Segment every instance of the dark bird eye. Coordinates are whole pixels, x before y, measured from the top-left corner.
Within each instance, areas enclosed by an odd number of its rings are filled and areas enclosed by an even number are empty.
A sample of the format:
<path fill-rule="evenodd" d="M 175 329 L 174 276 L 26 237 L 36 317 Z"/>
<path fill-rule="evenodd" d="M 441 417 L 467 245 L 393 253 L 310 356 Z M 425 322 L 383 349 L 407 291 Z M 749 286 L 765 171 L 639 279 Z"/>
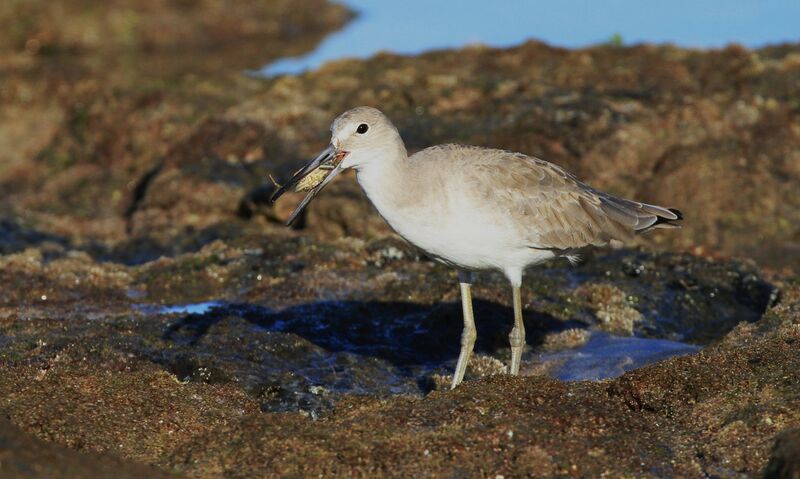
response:
<path fill-rule="evenodd" d="M 357 131 L 358 134 L 363 134 L 367 132 L 369 127 L 367 124 L 363 123 L 358 126 L 356 131 Z"/>

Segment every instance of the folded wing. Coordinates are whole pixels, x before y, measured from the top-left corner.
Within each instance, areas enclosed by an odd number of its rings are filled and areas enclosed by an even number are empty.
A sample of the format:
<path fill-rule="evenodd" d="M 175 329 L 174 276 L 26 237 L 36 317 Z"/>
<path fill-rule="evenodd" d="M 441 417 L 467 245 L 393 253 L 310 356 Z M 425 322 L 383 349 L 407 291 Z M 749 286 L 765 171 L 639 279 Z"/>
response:
<path fill-rule="evenodd" d="M 467 181 L 473 182 L 482 196 L 482 203 L 496 210 L 505 211 L 512 217 L 514 224 L 527 230 L 530 247 L 544 249 L 569 250 L 591 245 L 601 246 L 612 240 L 629 241 L 637 234 L 656 228 L 677 227 L 682 215 L 680 211 L 620 198 L 597 191 L 557 166 L 539 159 L 520 154 L 497 150 L 480 150 L 475 152 L 481 157 L 472 161 L 467 173 Z"/>

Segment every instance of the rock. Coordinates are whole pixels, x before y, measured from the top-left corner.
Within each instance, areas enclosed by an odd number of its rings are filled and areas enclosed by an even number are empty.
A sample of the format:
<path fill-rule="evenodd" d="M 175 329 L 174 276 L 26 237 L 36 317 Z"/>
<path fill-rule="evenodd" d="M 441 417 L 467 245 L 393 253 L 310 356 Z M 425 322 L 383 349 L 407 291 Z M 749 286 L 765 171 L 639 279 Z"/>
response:
<path fill-rule="evenodd" d="M 788 82 L 798 67 L 790 49 L 743 50 L 734 48 L 710 52 L 684 52 L 671 47 L 595 48 L 571 52 L 531 42 L 508 50 L 480 49 L 440 52 L 416 58 L 385 54 L 366 61 L 333 63 L 322 71 L 265 81 L 209 74 L 201 81 L 177 77 L 182 96 L 168 94 L 157 84 L 104 77 L 93 71 L 79 73 L 82 82 L 54 76 L 64 107 L 43 117 L 57 128 L 27 160 L 16 160 L 4 174 L 0 166 L 0 190 L 10 195 L 16 217 L 24 210 L 31 229 L 80 243 L 101 244 L 114 250 L 107 257 L 138 262 L 197 249 L 220 228 L 245 228 L 240 220 L 283 222 L 300 197 L 286 197 L 275 208 L 266 204 L 272 188 L 268 173 L 280 182 L 327 143 L 328 123 L 340 112 L 358 103 L 379 105 L 397 123 L 411 151 L 445 141 L 497 146 L 536 155 L 563 165 L 597 188 L 651 202 L 683 207 L 688 215 L 682 231 L 649 235 L 647 240 L 655 245 L 753 258 L 766 267 L 795 269 L 799 204 L 793 203 L 793 187 L 800 177 L 796 147 L 797 116 L 789 105 L 797 93 Z M 391 234 L 351 178 L 342 177 L 313 203 L 296 227 L 321 240 L 348 236 L 380 238 Z M 133 241 L 152 246 L 148 255 L 114 255 Z M 8 91 L 31 86 L 22 73 L 12 77 Z M 34 82 L 33 87 L 42 97 L 45 86 Z M 121 93 L 111 94 L 104 85 L 112 85 Z M 743 91 L 735 90 L 740 83 L 753 86 Z"/>
<path fill-rule="evenodd" d="M 595 48 L 579 51 L 566 51 L 531 42 L 506 50 L 485 49 L 439 52 L 412 58 L 386 54 L 359 63 L 341 62 L 282 83 L 230 109 L 228 116 L 282 125 L 286 135 L 314 149 L 324 144 L 328 123 L 340 112 L 357 104 L 379 105 L 397 125 L 411 152 L 437 143 L 454 142 L 493 146 L 528 153 L 559 163 L 594 186 L 623 196 L 686 208 L 688 217 L 680 234 L 651 235 L 651 241 L 674 247 L 703 246 L 706 250 L 756 258 L 764 265 L 794 268 L 797 244 L 798 205 L 789 200 L 800 176 L 796 147 L 798 118 L 785 101 L 767 101 L 780 91 L 784 98 L 795 98 L 798 92 L 784 81 L 799 68 L 790 58 L 793 49 L 753 51 L 734 48 L 713 52 L 684 52 L 671 47 Z M 329 211 L 324 195 L 309 208 Z M 733 84 L 748 84 L 748 89 L 731 94 Z M 361 208 L 348 220 L 353 224 L 361 220 Z M 690 199 L 696 208 L 682 204 Z"/>
<path fill-rule="evenodd" d="M 6 23 L 17 22 L 18 27 L 0 35 L 0 49 L 46 55 L 68 52 L 79 53 L 118 52 L 127 50 L 157 52 L 170 49 L 179 43 L 189 49 L 217 48 L 234 43 L 240 48 L 252 48 L 257 44 L 287 36 L 286 32 L 290 30 L 297 39 L 342 25 L 351 14 L 343 7 L 329 4 L 321 0 L 306 0 L 300 5 L 286 1 L 268 2 L 261 0 L 242 1 L 232 8 L 220 1 L 178 4 L 165 4 L 150 0 L 131 2 L 121 1 L 97 6 L 83 0 L 71 3 L 71 10 L 50 2 L 36 0 L 32 2 L 16 3 L 0 10 L 0 19 Z M 88 14 L 77 14 L 88 11 L 89 6 L 95 7 Z"/>
<path fill-rule="evenodd" d="M 236 120 L 233 127 L 219 118 L 226 109 L 264 83 L 239 74 L 244 68 L 256 68 L 280 54 L 308 52 L 326 33 L 343 25 L 351 16 L 344 7 L 317 0 L 296 2 L 249 0 L 232 8 L 216 0 L 181 6 L 151 1 L 119 3 L 90 9 L 80 0 L 66 10 L 57 2 L 16 3 L 0 10 L 0 20 L 21 26 L 0 34 L 0 51 L 12 51 L 1 65 L 4 75 L 0 115 L 0 190 L 7 201 L 2 215 L 25 218 L 27 228 L 100 250 L 99 254 L 132 261 L 150 260 L 161 254 L 178 254 L 185 249 L 169 247 L 180 236 L 193 233 L 185 227 L 199 229 L 236 219 L 237 204 L 251 186 L 267 180 L 258 164 L 266 158 L 272 163 L 282 147 L 262 126 Z M 129 252 L 116 257 L 119 245 L 134 240 L 160 250 L 135 258 Z M 180 219 L 167 240 L 160 238 L 167 227 L 163 218 L 147 212 Z M 152 238 L 138 235 L 145 217 L 154 225 Z M 194 195 L 194 201 L 176 201 L 174 193 Z M 213 181 L 201 181 L 214 172 L 225 176 Z M 151 200 L 157 211 L 138 208 Z M 214 150 L 213 141 L 228 144 Z M 161 193 L 143 201 L 145 194 Z"/>
<path fill-rule="evenodd" d="M 769 462 L 764 472 L 764 479 L 796 479 L 800 478 L 800 429 L 795 428 L 784 431 L 779 434 L 776 439 Z"/>
<path fill-rule="evenodd" d="M 149 467 L 129 461 L 123 460 L 111 454 L 86 454 L 46 441 L 41 440 L 23 432 L 4 419 L 0 419 L 0 474 L 6 478 L 22 478 L 83 479 L 113 477 L 121 479 L 131 479 L 144 477 L 153 478 L 173 478 L 177 476 L 161 471 L 154 467 Z"/>
<path fill-rule="evenodd" d="M 0 371 L 0 474 L 134 475 L 157 478 L 156 470 L 193 476 L 600 477 L 743 477 L 790 474 L 800 416 L 800 287 L 794 278 L 798 232 L 797 46 L 691 51 L 668 46 L 598 47 L 569 51 L 531 42 L 509 49 L 469 48 L 408 57 L 389 54 L 332 63 L 301 76 L 261 79 L 239 74 L 275 56 L 301 53 L 348 19 L 344 8 L 314 0 L 296 2 L 249 0 L 233 10 L 216 0 L 187 5 L 152 2 L 62 10 L 58 3 L 36 1 L 0 7 L 0 19 L 32 15 L 23 28 L 0 32 L 0 106 Z M 504 376 L 512 314 L 510 289 L 501 274 L 480 274 L 473 292 L 478 338 L 467 381 L 451 392 L 448 380 L 458 353 L 462 319 L 455 274 L 395 236 L 375 212 L 350 174 L 332 183 L 290 230 L 282 225 L 302 195 L 290 195 L 270 206 L 271 180 L 282 181 L 328 142 L 328 125 L 336 114 L 359 103 L 381 106 L 396 122 L 412 152 L 435 143 L 458 142 L 503 147 L 551 159 L 606 191 L 684 208 L 685 229 L 649 235 L 638 245 L 589 251 L 579 266 L 556 261 L 530 269 L 523 291 L 527 344 L 521 378 Z M 573 358 L 598 354 L 603 375 Z"/>

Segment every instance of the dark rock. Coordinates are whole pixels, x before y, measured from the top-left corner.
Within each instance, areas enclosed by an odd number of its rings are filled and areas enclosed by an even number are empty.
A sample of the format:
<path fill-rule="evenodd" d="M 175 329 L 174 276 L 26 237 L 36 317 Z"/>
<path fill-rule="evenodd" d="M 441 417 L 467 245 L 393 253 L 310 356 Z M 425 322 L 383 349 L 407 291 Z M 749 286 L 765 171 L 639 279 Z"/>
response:
<path fill-rule="evenodd" d="M 764 479 L 796 479 L 800 478 L 800 429 L 790 429 L 777 435 L 770 459 L 764 472 Z"/>
<path fill-rule="evenodd" d="M 0 419 L 0 474 L 3 478 L 12 479 L 38 478 L 71 479 L 116 478 L 122 479 L 155 478 L 175 478 L 180 476 L 169 474 L 153 467 L 149 467 L 119 458 L 111 454 L 103 454 L 79 452 L 47 441 L 43 441 L 23 432 L 5 419 Z"/>

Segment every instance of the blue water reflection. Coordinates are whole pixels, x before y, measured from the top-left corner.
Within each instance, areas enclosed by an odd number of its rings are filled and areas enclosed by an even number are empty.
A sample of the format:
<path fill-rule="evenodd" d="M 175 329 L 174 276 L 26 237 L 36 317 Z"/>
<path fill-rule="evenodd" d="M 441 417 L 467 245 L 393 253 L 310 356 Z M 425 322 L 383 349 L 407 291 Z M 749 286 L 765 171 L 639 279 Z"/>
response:
<path fill-rule="evenodd" d="M 585 380 L 599 380 L 617 377 L 628 371 L 678 355 L 689 354 L 700 350 L 698 346 L 661 339 L 613 336 L 609 334 L 594 332 L 586 344 L 574 349 L 540 355 L 541 363 L 556 365 L 550 369 L 550 376 L 566 381 Z"/>
<path fill-rule="evenodd" d="M 364 58 L 383 50 L 406 54 L 414 54 L 434 49 L 459 47 L 475 43 L 497 46 L 509 46 L 530 39 L 538 39 L 557 46 L 578 47 L 621 39 L 626 44 L 647 43 L 673 43 L 680 46 L 706 48 L 736 43 L 752 47 L 799 40 L 800 0 L 674 0 L 670 1 L 612 0 L 605 1 L 583 0 L 542 1 L 508 0 L 493 2 L 478 0 L 447 1 L 405 0 L 401 2 L 378 0 L 346 0 L 346 4 L 360 16 L 343 30 L 332 35 L 321 44 L 318 49 L 303 57 L 284 59 L 266 66 L 261 72 L 269 75 L 298 73 L 316 67 L 329 60 L 351 57 Z"/>

